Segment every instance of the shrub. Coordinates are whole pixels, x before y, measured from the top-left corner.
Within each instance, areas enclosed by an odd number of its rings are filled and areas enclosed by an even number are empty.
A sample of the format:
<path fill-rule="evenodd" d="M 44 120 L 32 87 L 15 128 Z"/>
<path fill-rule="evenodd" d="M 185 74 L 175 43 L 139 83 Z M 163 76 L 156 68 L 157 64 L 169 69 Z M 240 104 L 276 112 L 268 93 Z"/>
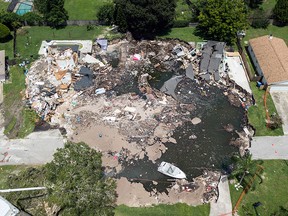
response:
<path fill-rule="evenodd" d="M 40 15 L 34 12 L 27 12 L 29 13 L 25 13 L 22 17 L 22 20 L 27 23 L 24 24 L 32 26 L 36 25 L 40 25 L 42 23 L 43 19 Z"/>
<path fill-rule="evenodd" d="M 185 27 L 189 26 L 189 21 L 187 20 L 175 20 L 173 24 L 173 26 L 174 28 Z"/>
<path fill-rule="evenodd" d="M 3 24 L 0 23 L 0 39 L 4 39 L 8 37 L 10 35 L 10 31 L 8 27 Z"/>
<path fill-rule="evenodd" d="M 274 130 L 281 127 L 283 123 L 283 122 L 280 116 L 276 114 L 274 114 L 270 116 L 270 123 L 268 125 L 270 129 Z"/>
<path fill-rule="evenodd" d="M 276 4 L 274 10 L 273 8 L 273 13 L 276 20 L 280 22 L 280 23 L 285 25 L 288 24 L 288 1 L 286 0 L 278 0 Z"/>
<path fill-rule="evenodd" d="M 251 17 L 251 26 L 255 28 L 262 28 L 266 29 L 268 27 L 269 23 L 269 18 L 268 16 L 263 9 L 259 9 L 255 10 Z"/>
<path fill-rule="evenodd" d="M 106 4 L 100 7 L 97 13 L 97 17 L 98 19 L 102 24 L 109 25 L 113 24 L 114 20 L 114 5 L 110 3 Z"/>

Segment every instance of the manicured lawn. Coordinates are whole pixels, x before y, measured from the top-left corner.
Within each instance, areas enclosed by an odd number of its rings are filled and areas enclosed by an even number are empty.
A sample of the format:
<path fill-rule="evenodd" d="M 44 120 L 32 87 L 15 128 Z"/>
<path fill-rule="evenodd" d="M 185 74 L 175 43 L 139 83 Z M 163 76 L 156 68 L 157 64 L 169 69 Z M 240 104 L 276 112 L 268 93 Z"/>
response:
<path fill-rule="evenodd" d="M 8 176 L 12 174 L 16 174 L 23 170 L 27 168 L 29 166 L 23 165 L 8 165 L 4 166 L 0 166 L 0 189 L 8 189 L 7 180 Z"/>
<path fill-rule="evenodd" d="M 283 135 L 283 131 L 282 127 L 274 130 L 272 130 L 266 127 L 266 121 L 265 123 L 266 115 L 264 105 L 264 97 L 265 91 L 260 89 L 256 87 L 256 83 L 251 81 L 250 85 L 256 102 L 256 106 L 251 106 L 248 110 L 248 117 L 249 123 L 253 125 L 253 126 L 256 130 L 256 136 L 274 136 Z M 267 105 L 269 112 L 270 115 L 277 112 L 270 94 L 268 94 L 267 101 Z"/>
<path fill-rule="evenodd" d="M 195 28 L 196 27 L 186 27 L 182 28 L 173 28 L 168 32 L 164 34 L 157 36 L 160 38 L 175 38 L 183 40 L 189 42 L 196 42 L 203 41 L 203 39 L 199 37 L 194 34 Z"/>
<path fill-rule="evenodd" d="M 4 2 L 4 0 L 0 0 L 0 13 L 2 10 L 6 11 L 8 7 L 9 3 L 10 2 Z"/>
<path fill-rule="evenodd" d="M 87 31 L 87 26 L 68 26 L 65 28 L 57 30 L 49 27 L 39 26 L 33 27 L 24 27 L 18 31 L 17 42 L 17 51 L 20 55 L 21 58 L 28 58 L 32 55 L 37 56 L 42 40 L 70 40 L 74 39 L 83 40 L 91 40 L 96 38 L 102 31 L 106 27 L 100 26 L 95 27 L 94 30 Z M 6 43 L 0 43 L 0 50 L 5 49 L 7 54 L 9 58 L 13 58 L 13 40 Z"/>
<path fill-rule="evenodd" d="M 112 0 L 65 0 L 65 3 L 64 8 L 68 11 L 69 19 L 70 20 L 97 20 L 97 19 L 96 15 L 99 7 L 107 3 L 112 2 Z"/>
<path fill-rule="evenodd" d="M 203 205 L 194 207 L 178 203 L 180 204 L 170 205 L 165 205 L 163 204 L 151 207 L 143 207 L 139 208 L 133 207 L 128 207 L 124 205 L 121 205 L 116 208 L 115 213 L 116 216 L 129 216 L 133 215 L 142 216 L 207 216 L 209 215 L 210 207 L 209 205 Z"/>
<path fill-rule="evenodd" d="M 4 133 L 9 137 L 13 138 L 17 137 L 22 138 L 34 131 L 35 125 L 36 120 L 37 121 L 38 117 L 34 111 L 24 108 L 23 104 L 22 99 L 24 93 L 25 85 L 25 76 L 23 72 L 23 69 L 17 66 L 10 67 L 10 79 L 8 83 L 4 84 L 4 107 L 3 105 L 5 116 L 5 128 Z"/>
<path fill-rule="evenodd" d="M 263 179 L 263 184 L 256 184 L 256 187 L 254 191 L 249 191 L 244 197 L 239 207 L 239 216 L 256 215 L 255 211 L 252 205 L 256 202 L 260 202 L 263 204 L 257 208 L 259 215 L 265 215 L 269 216 L 276 211 L 277 211 L 280 206 L 282 206 L 288 210 L 288 200 L 287 196 L 288 186 L 287 181 L 288 165 L 288 161 L 280 160 L 268 160 L 263 163 L 264 168 Z M 241 191 L 236 191 L 234 185 L 230 185 L 230 190 L 232 202 L 233 207 L 234 207 L 240 195 Z M 259 181 L 256 177 L 256 182 Z"/>
<path fill-rule="evenodd" d="M 269 25 L 267 29 L 255 29 L 251 27 L 246 31 L 246 35 L 243 40 L 246 41 L 247 41 L 250 39 L 255 38 L 261 36 L 272 34 L 273 36 L 281 38 L 285 40 L 286 44 L 288 44 L 288 26 L 282 27 L 275 26 L 273 25 Z"/>

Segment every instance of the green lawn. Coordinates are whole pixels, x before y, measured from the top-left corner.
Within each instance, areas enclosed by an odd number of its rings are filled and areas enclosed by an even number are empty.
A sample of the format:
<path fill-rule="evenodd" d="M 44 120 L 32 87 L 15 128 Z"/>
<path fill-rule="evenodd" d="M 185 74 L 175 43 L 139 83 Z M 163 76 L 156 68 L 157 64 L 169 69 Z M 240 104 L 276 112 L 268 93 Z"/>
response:
<path fill-rule="evenodd" d="M 11 3 L 7 2 L 4 2 L 4 0 L 0 0 L 0 13 L 2 10 L 6 11 L 8 7 L 8 5 Z"/>
<path fill-rule="evenodd" d="M 256 87 L 256 83 L 252 81 L 250 85 L 256 102 L 256 106 L 251 106 L 248 110 L 248 117 L 249 123 L 253 125 L 253 126 L 256 130 L 256 136 L 274 136 L 283 135 L 283 131 L 282 127 L 274 130 L 272 130 L 266 127 L 266 121 L 265 123 L 266 115 L 264 105 L 264 97 L 265 91 L 260 89 Z M 270 94 L 268 94 L 267 103 L 268 110 L 270 115 L 277 112 Z"/>
<path fill-rule="evenodd" d="M 70 20 L 97 20 L 96 13 L 97 15 L 98 8 L 106 3 L 112 2 L 112 0 L 69 0 L 65 0 L 65 3 L 64 8 L 68 11 L 69 19 Z"/>
<path fill-rule="evenodd" d="M 288 26 L 282 27 L 278 27 L 273 25 L 269 25 L 267 29 L 255 29 L 251 27 L 246 31 L 246 35 L 243 40 L 246 41 L 250 40 L 250 39 L 266 35 L 272 34 L 273 36 L 281 38 L 285 40 L 286 44 L 288 44 Z"/>
<path fill-rule="evenodd" d="M 23 69 L 17 66 L 10 67 L 10 80 L 5 84 L 3 89 L 4 91 L 4 107 L 3 105 L 5 116 L 5 128 L 4 132 L 8 137 L 13 138 L 17 137 L 22 138 L 34 131 L 35 125 L 35 121 L 37 121 L 38 117 L 34 111 L 27 109 L 25 109 L 22 100 L 23 95 L 23 91 L 25 88 L 25 76 L 23 72 Z"/>
<path fill-rule="evenodd" d="M 65 28 L 57 30 L 49 27 L 39 26 L 33 27 L 24 27 L 18 31 L 17 42 L 17 51 L 20 55 L 21 58 L 28 58 L 32 55 L 37 56 L 42 40 L 70 40 L 74 39 L 85 40 L 91 40 L 96 38 L 102 31 L 106 27 L 100 26 L 95 27 L 94 30 L 87 31 L 87 26 L 68 26 Z M 0 43 L 0 50 L 5 49 L 7 54 L 9 58 L 13 58 L 13 40 L 6 43 Z"/>
<path fill-rule="evenodd" d="M 186 204 L 182 204 L 178 203 L 180 204 L 170 205 L 166 205 L 162 204 L 151 207 L 141 207 L 137 208 L 135 207 L 128 207 L 124 205 L 121 205 L 116 208 L 115 213 L 116 216 L 129 216 L 133 215 L 142 216 L 207 216 L 209 215 L 210 207 L 209 205 L 202 205 L 194 207 L 193 206 L 189 206 Z"/>
<path fill-rule="evenodd" d="M 256 202 L 260 202 L 263 204 L 257 208 L 259 215 L 269 216 L 277 210 L 281 205 L 288 210 L 288 200 L 287 196 L 288 186 L 287 181 L 288 165 L 288 161 L 280 160 L 268 160 L 263 163 L 264 168 L 263 179 L 263 183 L 256 185 L 255 191 L 249 191 L 244 197 L 239 207 L 239 215 L 241 216 L 256 215 L 254 210 L 252 204 Z M 234 185 L 230 185 L 230 190 L 233 207 L 237 201 L 240 195 L 241 191 L 236 191 Z"/>
<path fill-rule="evenodd" d="M 199 37 L 194 34 L 195 28 L 196 27 L 185 27 L 183 28 L 173 28 L 168 32 L 164 34 L 158 36 L 158 38 L 176 38 L 189 42 L 196 42 L 203 41 L 203 39 Z"/>

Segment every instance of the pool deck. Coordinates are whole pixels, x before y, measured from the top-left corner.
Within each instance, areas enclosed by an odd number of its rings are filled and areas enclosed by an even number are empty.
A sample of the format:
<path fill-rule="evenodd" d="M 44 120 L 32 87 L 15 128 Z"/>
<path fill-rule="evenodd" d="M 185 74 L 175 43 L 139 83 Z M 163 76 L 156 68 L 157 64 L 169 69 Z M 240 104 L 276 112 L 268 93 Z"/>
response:
<path fill-rule="evenodd" d="M 228 57 L 228 55 L 225 59 L 225 63 L 227 63 L 229 67 L 230 71 L 228 72 L 229 78 L 235 81 L 237 85 L 241 86 L 244 89 L 251 94 L 252 94 L 252 91 L 249 84 L 249 78 L 248 78 L 242 61 L 240 55 L 238 56 L 234 56 Z"/>

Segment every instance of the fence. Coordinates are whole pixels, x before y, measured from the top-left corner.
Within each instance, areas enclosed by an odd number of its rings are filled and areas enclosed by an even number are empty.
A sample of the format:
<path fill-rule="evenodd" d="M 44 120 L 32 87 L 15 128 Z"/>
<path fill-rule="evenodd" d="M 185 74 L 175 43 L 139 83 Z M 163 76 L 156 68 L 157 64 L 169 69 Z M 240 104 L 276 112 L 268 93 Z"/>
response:
<path fill-rule="evenodd" d="M 97 20 L 67 20 L 66 24 L 69 26 L 77 26 L 92 25 L 100 25 L 101 23 Z"/>
<path fill-rule="evenodd" d="M 258 81 L 259 78 L 256 75 L 255 77 L 251 71 L 250 66 L 247 59 L 245 52 L 245 51 L 242 46 L 241 43 L 240 39 L 238 37 L 237 39 L 237 44 L 238 50 L 240 54 L 242 59 L 247 72 L 250 80 L 253 81 Z"/>

